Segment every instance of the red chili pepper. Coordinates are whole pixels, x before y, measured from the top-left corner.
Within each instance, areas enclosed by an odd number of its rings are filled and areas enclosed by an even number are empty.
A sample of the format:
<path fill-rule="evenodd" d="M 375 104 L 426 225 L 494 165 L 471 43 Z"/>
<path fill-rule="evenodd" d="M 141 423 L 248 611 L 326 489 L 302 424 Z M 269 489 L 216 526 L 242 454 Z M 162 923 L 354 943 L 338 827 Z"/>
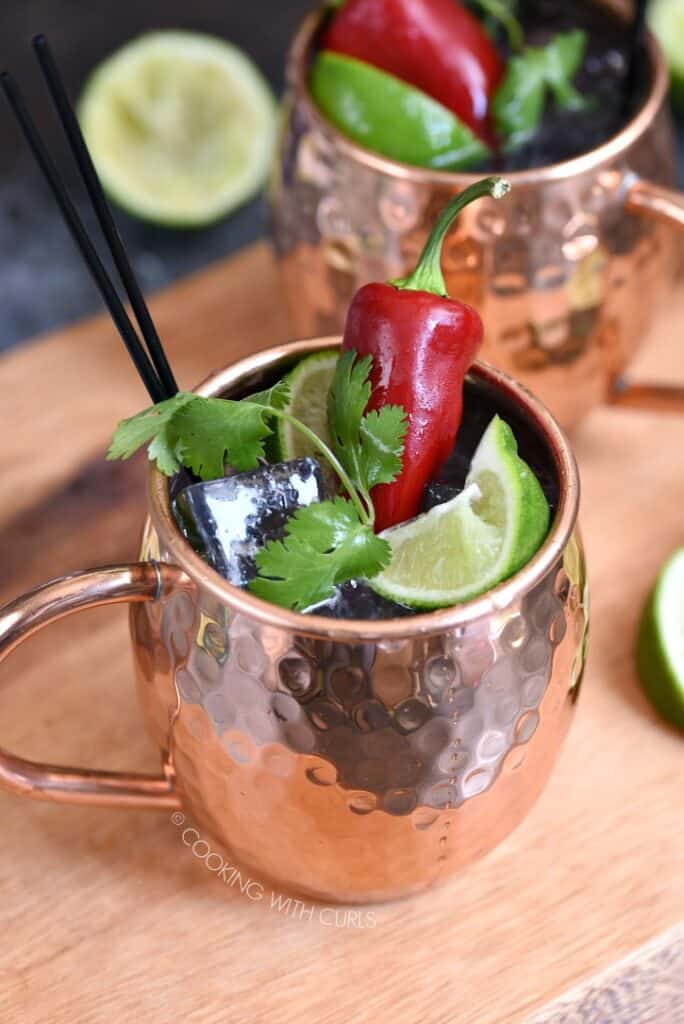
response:
<path fill-rule="evenodd" d="M 455 0 L 346 0 L 344 6 L 332 19 L 322 36 L 321 47 L 364 61 L 399 78 L 420 89 L 450 109 L 477 134 L 486 140 L 492 140 L 487 121 L 490 100 L 503 76 L 504 65 L 496 49 L 475 17 Z"/>
<path fill-rule="evenodd" d="M 404 444 L 402 473 L 392 484 L 376 486 L 372 491 L 377 532 L 417 515 L 425 485 L 435 475 L 452 452 L 461 421 L 464 379 L 481 343 L 484 328 L 477 312 L 465 303 L 448 298 L 441 268 L 442 243 L 456 215 L 470 202 L 485 195 L 501 198 L 511 187 L 503 178 L 487 178 L 462 191 L 445 209 L 433 229 L 415 271 L 406 278 L 388 283 L 370 283 L 357 292 L 349 309 L 342 348 L 373 357 L 371 376 L 372 391 L 368 409 L 378 409 L 389 403 L 403 406 L 409 422 Z"/>

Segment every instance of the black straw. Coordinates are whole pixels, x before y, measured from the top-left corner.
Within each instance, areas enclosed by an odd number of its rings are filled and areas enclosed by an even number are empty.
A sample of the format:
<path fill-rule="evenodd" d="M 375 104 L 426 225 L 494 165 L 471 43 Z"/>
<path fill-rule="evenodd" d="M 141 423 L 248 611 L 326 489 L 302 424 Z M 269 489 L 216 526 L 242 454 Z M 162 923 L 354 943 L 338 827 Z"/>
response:
<path fill-rule="evenodd" d="M 648 0 L 635 0 L 634 12 L 629 32 L 627 51 L 627 57 L 628 63 L 624 81 L 624 109 L 629 110 L 638 79 L 639 69 L 639 62 L 643 56 L 643 42 L 645 30 Z"/>
<path fill-rule="evenodd" d="M 8 72 L 0 74 L 0 83 L 27 142 L 57 202 L 66 223 L 100 291 L 115 324 L 140 376 L 154 403 L 167 397 L 156 374 L 153 369 L 120 299 L 89 237 L 78 213 L 69 196 L 64 183 L 29 113 L 19 87 Z"/>
<path fill-rule="evenodd" d="M 34 38 L 33 47 L 61 122 L 68 139 L 87 191 L 141 330 L 154 366 L 167 397 L 176 393 L 178 388 L 144 298 L 126 253 L 76 116 L 46 38 L 41 34 Z"/>

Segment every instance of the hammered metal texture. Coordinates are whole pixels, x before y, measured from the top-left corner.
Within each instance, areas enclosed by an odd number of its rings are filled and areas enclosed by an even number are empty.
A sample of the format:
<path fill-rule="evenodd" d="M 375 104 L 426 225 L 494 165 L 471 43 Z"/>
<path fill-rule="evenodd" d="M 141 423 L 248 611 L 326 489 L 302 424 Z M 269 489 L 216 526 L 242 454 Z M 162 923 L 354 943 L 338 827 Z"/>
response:
<path fill-rule="evenodd" d="M 672 277 L 674 236 L 670 227 L 624 212 L 624 175 L 630 171 L 665 186 L 674 182 L 674 147 L 669 115 L 662 105 L 645 133 L 618 154 L 585 171 L 555 177 L 540 170 L 532 181 L 521 180 L 504 201 L 482 200 L 462 213 L 445 246 L 443 264 L 448 293 L 476 307 L 486 324 L 482 357 L 523 382 L 545 402 L 565 429 L 575 426 L 584 414 L 607 396 L 646 333 Z M 446 175 L 419 173 L 381 159 L 371 163 L 319 116 L 304 93 L 305 70 L 316 20 L 307 21 L 292 50 L 284 129 L 270 190 L 274 239 L 296 336 L 340 332 L 349 302 L 360 284 L 403 276 L 413 267 L 437 215 L 462 186 L 444 183 Z"/>
<path fill-rule="evenodd" d="M 330 901 L 371 901 L 403 896 L 439 881 L 492 848 L 521 821 L 547 781 L 570 721 L 585 663 L 588 611 L 585 565 L 576 527 L 579 483 L 567 443 L 545 409 L 497 370 L 477 364 L 466 382 L 467 400 L 504 410 L 517 427 L 519 443 L 547 480 L 557 508 L 546 552 L 506 585 L 452 617 L 448 611 L 381 622 L 341 622 L 277 610 L 225 583 L 186 545 L 171 514 L 167 481 L 155 472 L 150 477 L 151 517 L 144 532 L 141 559 L 173 564 L 181 581 L 163 592 L 157 601 L 131 606 L 131 620 L 139 693 L 148 728 L 163 753 L 183 805 L 200 828 L 227 847 L 238 863 L 279 886 Z M 298 356 L 338 346 L 337 339 L 314 339 L 259 353 L 210 378 L 201 393 L 233 395 L 271 385 Z"/>
<path fill-rule="evenodd" d="M 243 865 L 287 888 L 329 900 L 354 901 L 392 898 L 419 890 L 445 877 L 493 847 L 520 822 L 544 786 L 569 722 L 583 672 L 587 625 L 586 579 L 580 545 L 573 537 L 562 561 L 532 590 L 496 614 L 434 637 L 359 644 L 318 639 L 301 634 L 260 625 L 244 614 L 232 612 L 201 586 L 131 610 L 140 697 L 152 737 L 171 757 L 182 802 L 199 825 L 230 849 Z M 148 525 L 142 557 L 166 560 L 153 530 Z"/>

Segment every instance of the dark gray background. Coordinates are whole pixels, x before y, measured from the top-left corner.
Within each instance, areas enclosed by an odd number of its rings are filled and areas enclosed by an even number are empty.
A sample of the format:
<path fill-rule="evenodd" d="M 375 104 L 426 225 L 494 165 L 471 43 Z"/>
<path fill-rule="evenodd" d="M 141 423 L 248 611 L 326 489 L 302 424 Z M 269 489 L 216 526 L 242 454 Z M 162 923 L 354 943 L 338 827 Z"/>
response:
<path fill-rule="evenodd" d="M 88 72 L 108 53 L 138 33 L 156 28 L 170 27 L 200 30 L 226 37 L 250 53 L 279 93 L 282 89 L 285 53 L 290 39 L 304 14 L 315 5 L 316 0 L 129 0 L 0 0 L 0 68 L 7 68 L 16 74 L 64 172 L 72 168 L 30 50 L 30 40 L 38 31 L 47 33 L 73 97 L 77 97 Z M 102 305 L 4 104 L 0 101 L 0 349 L 100 309 Z M 143 225 L 116 211 L 117 220 L 145 290 L 153 291 L 250 242 L 265 231 L 263 203 L 257 199 L 223 223 L 197 232 L 176 232 Z"/>

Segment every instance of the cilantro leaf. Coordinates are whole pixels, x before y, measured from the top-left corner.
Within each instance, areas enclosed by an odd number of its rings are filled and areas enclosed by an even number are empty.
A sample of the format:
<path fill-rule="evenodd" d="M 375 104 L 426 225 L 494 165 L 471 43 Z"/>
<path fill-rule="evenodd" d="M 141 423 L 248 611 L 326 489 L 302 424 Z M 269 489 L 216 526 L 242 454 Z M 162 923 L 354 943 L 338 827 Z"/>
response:
<path fill-rule="evenodd" d="M 581 68 L 587 48 L 587 34 L 582 30 L 576 30 L 559 34 L 547 47 L 547 60 L 549 65 L 547 79 L 557 104 L 563 109 L 574 110 L 583 110 L 591 103 L 590 99 L 582 95 L 572 84 L 572 80 Z"/>
<path fill-rule="evenodd" d="M 171 475 L 181 467 L 178 451 L 178 440 L 171 426 L 174 416 L 188 403 L 197 399 L 196 395 L 180 392 L 173 397 L 148 408 L 136 415 L 120 422 L 116 430 L 106 457 L 108 460 L 129 459 L 140 447 L 152 440 L 149 452 L 150 459 L 155 461 L 161 472 Z"/>
<path fill-rule="evenodd" d="M 286 379 L 282 379 L 269 389 L 258 392 L 248 396 L 245 401 L 265 406 L 269 406 L 276 409 L 284 409 L 290 404 L 291 392 L 290 385 Z"/>
<path fill-rule="evenodd" d="M 335 585 L 354 578 L 374 576 L 389 564 L 390 548 L 387 542 L 373 533 L 370 527 L 362 524 L 353 505 L 339 496 L 334 500 L 310 505 L 295 512 L 286 525 L 286 538 L 282 541 L 272 541 L 255 556 L 259 575 L 247 585 L 253 593 L 270 602 L 297 610 L 303 610 L 332 596 Z"/>
<path fill-rule="evenodd" d="M 579 29 L 556 35 L 545 47 L 526 47 L 522 53 L 510 59 L 505 77 L 493 100 L 492 110 L 497 131 L 507 139 L 509 148 L 517 147 L 530 138 L 541 120 L 548 95 L 550 91 L 559 107 L 568 110 L 582 110 L 590 102 L 578 92 L 572 84 L 572 80 L 581 66 L 586 52 L 587 34 Z"/>
<path fill-rule="evenodd" d="M 173 431 L 171 424 L 165 424 L 148 446 L 148 458 L 155 463 L 159 471 L 170 477 L 178 472 L 183 464 L 182 445 Z"/>
<path fill-rule="evenodd" d="M 363 415 L 371 394 L 369 375 L 372 363 L 371 355 L 360 358 L 353 349 L 342 353 L 338 361 L 328 399 L 328 421 L 333 451 L 355 484 L 366 496 L 377 483 L 391 483 L 401 471 L 404 436 L 408 425 L 405 413 L 401 407 L 388 405 Z"/>
<path fill-rule="evenodd" d="M 408 425 L 407 417 L 401 406 L 387 405 L 378 410 L 367 413 L 361 421 L 359 430 L 360 438 L 359 463 L 365 490 L 369 490 L 377 484 L 390 483 L 400 474 L 402 467 L 403 444 Z"/>
<path fill-rule="evenodd" d="M 253 470 L 264 455 L 264 440 L 271 432 L 267 400 L 271 398 L 276 409 L 285 399 L 285 388 L 277 386 L 256 396 L 257 401 L 237 401 L 207 398 L 187 393 L 180 393 L 173 398 L 158 404 L 119 424 L 107 455 L 110 460 L 129 457 L 139 448 L 149 441 L 149 456 L 163 473 L 170 476 L 185 465 L 204 481 L 222 477 L 226 461 L 237 471 Z"/>
<path fill-rule="evenodd" d="M 223 477 L 225 462 L 238 471 L 246 471 L 257 467 L 259 458 L 264 458 L 264 439 L 272 432 L 267 422 L 268 412 L 264 406 L 248 401 L 238 401 L 208 398 L 198 398 L 193 402 L 186 404 L 174 415 L 171 426 L 182 444 L 182 462 L 204 481 Z"/>
<path fill-rule="evenodd" d="M 358 440 L 359 425 L 371 395 L 371 386 L 369 378 L 372 365 L 372 358 L 369 354 L 361 359 L 354 350 L 343 351 L 337 362 L 328 400 L 328 421 L 332 440 L 340 450 L 336 452 L 339 458 L 342 449 L 350 449 Z"/>
<path fill-rule="evenodd" d="M 497 23 L 501 25 L 507 33 L 510 46 L 514 50 L 521 50 L 524 44 L 524 35 L 522 27 L 516 15 L 517 5 L 516 0 L 476 0 L 477 4 L 487 16 L 488 22 L 492 22 L 495 28 Z M 485 25 L 489 29 L 491 25 Z"/>

